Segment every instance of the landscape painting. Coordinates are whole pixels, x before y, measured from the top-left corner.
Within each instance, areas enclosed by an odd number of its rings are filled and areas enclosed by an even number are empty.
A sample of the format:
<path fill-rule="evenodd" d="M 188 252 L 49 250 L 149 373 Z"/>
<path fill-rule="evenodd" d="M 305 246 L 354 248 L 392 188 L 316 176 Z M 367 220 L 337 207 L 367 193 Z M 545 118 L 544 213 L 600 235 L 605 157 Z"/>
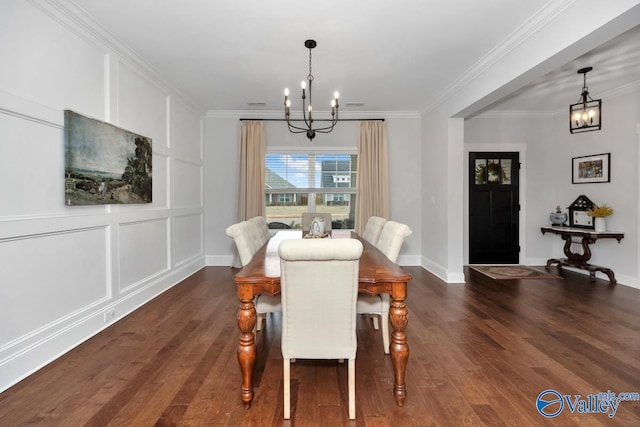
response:
<path fill-rule="evenodd" d="M 87 117 L 66 109 L 64 115 L 65 151 L 65 205 L 131 204 L 152 203 L 152 139 L 122 129 L 108 123 Z"/>

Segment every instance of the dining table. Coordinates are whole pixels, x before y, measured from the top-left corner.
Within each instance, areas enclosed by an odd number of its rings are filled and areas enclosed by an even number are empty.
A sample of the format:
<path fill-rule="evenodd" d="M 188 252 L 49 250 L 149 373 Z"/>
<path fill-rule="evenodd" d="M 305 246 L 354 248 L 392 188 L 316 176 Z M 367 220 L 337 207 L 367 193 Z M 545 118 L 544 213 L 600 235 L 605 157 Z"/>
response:
<path fill-rule="evenodd" d="M 390 355 L 394 371 L 394 380 L 393 391 L 397 405 L 403 407 L 406 397 L 405 373 L 409 355 L 409 348 L 405 330 L 408 323 L 408 310 L 406 304 L 407 286 L 412 277 L 400 266 L 390 260 L 380 250 L 353 231 L 347 230 L 333 230 L 326 238 L 352 238 L 360 240 L 363 245 L 363 250 L 359 263 L 359 293 L 374 295 L 385 293 L 390 295 L 389 318 L 391 325 Z M 250 408 L 254 395 L 252 378 L 257 352 L 254 333 L 257 317 L 254 305 L 254 297 L 261 294 L 276 295 L 280 293 L 280 260 L 278 254 L 278 245 L 284 239 L 303 238 L 302 230 L 283 230 L 278 232 L 257 251 L 250 262 L 234 275 L 239 303 L 237 314 L 237 322 L 240 332 L 237 356 L 242 377 L 241 388 L 241 399 L 246 409 Z"/>

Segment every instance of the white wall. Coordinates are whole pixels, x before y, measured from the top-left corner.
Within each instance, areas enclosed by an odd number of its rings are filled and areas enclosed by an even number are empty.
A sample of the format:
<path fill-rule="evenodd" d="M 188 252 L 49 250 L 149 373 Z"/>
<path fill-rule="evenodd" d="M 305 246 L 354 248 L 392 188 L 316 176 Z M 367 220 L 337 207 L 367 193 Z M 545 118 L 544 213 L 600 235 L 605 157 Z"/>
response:
<path fill-rule="evenodd" d="M 205 241 L 207 265 L 231 265 L 235 250 L 233 242 L 225 235 L 225 228 L 236 222 L 238 151 L 241 124 L 239 118 L 244 117 L 281 118 L 282 114 L 275 112 L 253 113 L 233 112 L 209 112 L 205 124 L 205 142 L 206 234 Z M 407 113 L 391 115 L 377 114 L 377 118 L 385 118 L 388 133 L 391 212 L 391 219 L 408 224 L 414 232 L 406 241 L 397 261 L 404 265 L 420 265 L 421 210 L 420 205 L 420 172 L 422 167 L 420 160 L 420 120 L 416 114 Z M 358 126 L 356 121 L 339 123 L 332 133 L 319 135 L 310 143 L 304 134 L 291 134 L 283 121 L 265 121 L 267 149 L 274 147 L 283 147 L 295 149 L 317 148 L 324 150 L 357 148 Z M 364 113 L 357 118 L 367 117 Z"/>
<path fill-rule="evenodd" d="M 202 111 L 181 97 L 123 47 L 96 28 L 79 27 L 75 15 L 61 7 L 50 9 L 48 3 L 14 2 L 4 4 L 0 19 L 0 55 L 3 59 L 0 69 L 0 179 L 2 183 L 0 212 L 0 392 L 204 266 Z M 63 109 L 68 109 L 109 122 L 153 139 L 153 204 L 139 205 L 64 206 L 64 160 Z"/>

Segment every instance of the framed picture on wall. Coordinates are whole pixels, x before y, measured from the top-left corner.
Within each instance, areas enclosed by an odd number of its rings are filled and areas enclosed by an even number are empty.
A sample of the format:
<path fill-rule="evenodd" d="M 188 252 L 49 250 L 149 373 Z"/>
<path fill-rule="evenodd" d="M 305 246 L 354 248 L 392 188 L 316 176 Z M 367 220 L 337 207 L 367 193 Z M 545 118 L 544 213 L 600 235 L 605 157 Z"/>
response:
<path fill-rule="evenodd" d="M 147 137 L 125 130 L 108 123 L 82 115 L 70 110 L 64 110 L 65 181 L 65 206 L 84 205 L 152 203 L 152 139 Z"/>
<path fill-rule="evenodd" d="M 610 182 L 610 153 L 603 153 L 594 155 L 579 157 L 574 157 L 572 160 L 572 182 L 573 184 Z"/>

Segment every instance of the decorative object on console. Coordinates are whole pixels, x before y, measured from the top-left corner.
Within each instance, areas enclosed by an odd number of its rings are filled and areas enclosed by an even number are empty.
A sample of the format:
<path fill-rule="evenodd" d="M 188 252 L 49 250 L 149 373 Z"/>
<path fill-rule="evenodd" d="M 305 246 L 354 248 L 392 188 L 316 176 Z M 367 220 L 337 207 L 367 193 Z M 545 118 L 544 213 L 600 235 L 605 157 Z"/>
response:
<path fill-rule="evenodd" d="M 602 99 L 594 100 L 589 96 L 588 88 L 586 84 L 586 74 L 594 68 L 586 67 L 578 70 L 578 74 L 583 74 L 583 86 L 580 98 L 576 104 L 570 105 L 570 133 L 576 133 L 601 130 L 601 113 Z"/>
<path fill-rule="evenodd" d="M 610 153 L 605 153 L 599 154 L 572 158 L 572 184 L 593 183 L 599 183 L 610 182 Z"/>
<path fill-rule="evenodd" d="M 307 77 L 308 84 L 303 81 L 301 82 L 302 96 L 302 116 L 306 127 L 299 127 L 291 124 L 290 111 L 289 89 L 285 87 L 284 94 L 285 96 L 284 101 L 285 117 L 289 130 L 293 133 L 300 133 L 305 132 L 308 139 L 312 141 L 316 133 L 327 133 L 331 132 L 338 121 L 338 115 L 339 105 L 338 100 L 339 96 L 339 92 L 334 92 L 334 97 L 331 102 L 331 117 L 329 126 L 317 128 L 313 129 L 312 89 L 312 84 L 314 77 L 312 74 L 312 50 L 317 44 L 315 40 L 306 40 L 304 44 L 309 50 L 309 73 Z M 308 85 L 309 101 L 308 107 L 306 104 L 306 88 Z"/>
<path fill-rule="evenodd" d="M 552 225 L 559 226 L 565 226 L 568 219 L 568 214 L 564 212 L 562 212 L 560 206 L 558 206 L 560 205 L 556 206 L 556 211 L 551 213 L 550 216 L 550 220 L 552 224 Z"/>
<path fill-rule="evenodd" d="M 596 232 L 602 232 L 606 231 L 606 225 L 605 218 L 613 214 L 614 212 L 613 208 L 605 204 L 600 205 L 595 205 L 590 209 L 586 211 L 587 215 L 594 218 L 594 228 Z"/>
<path fill-rule="evenodd" d="M 587 214 L 587 210 L 594 208 L 594 203 L 584 195 L 580 195 L 568 208 L 569 212 L 569 223 L 570 227 L 590 229 L 594 229 L 594 223 L 593 218 Z"/>

